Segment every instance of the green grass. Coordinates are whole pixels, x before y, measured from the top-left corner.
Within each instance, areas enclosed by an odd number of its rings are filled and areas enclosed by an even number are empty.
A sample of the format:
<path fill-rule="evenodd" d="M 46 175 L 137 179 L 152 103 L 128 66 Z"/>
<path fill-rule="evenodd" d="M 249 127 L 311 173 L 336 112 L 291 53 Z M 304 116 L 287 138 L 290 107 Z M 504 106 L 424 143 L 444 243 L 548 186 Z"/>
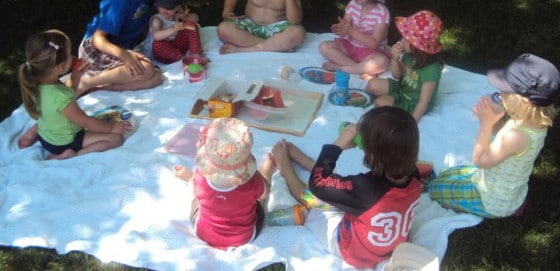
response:
<path fill-rule="evenodd" d="M 427 0 L 412 0 L 408 1 L 387 1 L 393 16 L 407 16 L 421 9 L 430 9 L 442 18 L 446 31 L 442 39 L 445 48 L 443 55 L 447 64 L 482 74 L 491 68 L 502 67 L 524 52 L 530 52 L 543 57 L 559 66 L 560 61 L 558 16 L 560 12 L 560 0 L 518 0 L 514 1 L 462 0 L 445 1 Z M 487 220 L 472 228 L 457 230 L 450 235 L 448 250 L 442 264 L 442 270 L 560 270 L 560 209 L 559 198 L 560 192 L 560 118 L 556 118 L 555 126 L 550 129 L 544 148 L 536 163 L 535 171 L 530 179 L 529 206 L 523 216 L 494 220 Z M 5 0 L 0 2 L 0 9 L 5 12 L 0 18 L 0 32 L 2 36 L 0 55 L 0 120 L 6 118 L 21 103 L 15 72 L 16 66 L 24 62 L 23 49 L 25 40 L 30 33 L 50 28 L 58 28 L 69 34 L 75 45 L 79 42 L 86 23 L 97 10 L 98 0 L 82 1 L 55 0 L 49 1 L 20 0 Z M 141 270 L 115 263 L 106 264 L 87 254 L 74 252 L 59 256 L 53 249 L 0 247 L 0 270 Z M 304 0 L 305 25 L 309 32 L 326 32 L 339 13 L 338 7 L 342 6 L 348 1 L 316 0 Z M 221 12 L 221 1 L 201 0 L 188 1 L 201 16 L 201 25 L 217 25 Z M 391 25 L 390 36 L 391 43 L 399 38 L 398 32 Z M 281 263 L 265 268 L 265 270 L 283 270 Z"/>

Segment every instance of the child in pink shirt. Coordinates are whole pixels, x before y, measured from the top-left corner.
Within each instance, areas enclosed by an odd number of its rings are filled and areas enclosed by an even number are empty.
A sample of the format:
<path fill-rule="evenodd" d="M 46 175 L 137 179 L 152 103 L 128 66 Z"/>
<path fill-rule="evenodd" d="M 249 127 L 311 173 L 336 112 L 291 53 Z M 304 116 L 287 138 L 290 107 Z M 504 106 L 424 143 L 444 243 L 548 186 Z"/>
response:
<path fill-rule="evenodd" d="M 348 73 L 363 75 L 362 74 L 376 75 L 383 72 L 388 68 L 391 56 L 387 45 L 387 37 L 390 20 L 390 15 L 387 7 L 383 4 L 385 0 L 351 0 L 345 8 L 345 16 L 341 19 L 339 16 L 339 22 L 331 26 L 332 32 L 338 36 L 334 41 L 326 41 L 321 43 L 319 47 L 321 55 L 328 61 L 323 64 L 323 68 L 330 70 L 340 69 Z"/>

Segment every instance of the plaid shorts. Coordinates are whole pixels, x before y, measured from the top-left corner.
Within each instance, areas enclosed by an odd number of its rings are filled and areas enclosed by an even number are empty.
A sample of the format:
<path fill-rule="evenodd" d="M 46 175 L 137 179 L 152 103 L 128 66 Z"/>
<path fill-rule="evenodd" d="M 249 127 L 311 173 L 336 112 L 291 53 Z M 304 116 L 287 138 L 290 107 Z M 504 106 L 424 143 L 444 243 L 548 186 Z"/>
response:
<path fill-rule="evenodd" d="M 123 65 L 123 61 L 119 58 L 112 55 L 106 54 L 100 51 L 93 46 L 92 37 L 83 40 L 79 47 L 79 57 L 85 60 L 89 65 L 89 69 L 91 74 L 95 74 L 105 70 L 108 70 L 118 66 Z"/>
<path fill-rule="evenodd" d="M 239 29 L 246 31 L 262 39 L 267 39 L 277 33 L 281 32 L 287 28 L 288 28 L 289 24 L 286 20 L 281 21 L 266 25 L 260 25 L 256 23 L 252 20 L 247 17 L 240 19 L 232 20 L 236 25 Z"/>
<path fill-rule="evenodd" d="M 428 184 L 427 190 L 431 199 L 443 205 L 450 206 L 455 210 L 471 213 L 486 218 L 494 218 L 497 217 L 487 212 L 484 207 L 479 192 L 471 179 L 478 168 L 473 165 L 463 165 L 449 168 L 441 172 L 439 176 Z"/>

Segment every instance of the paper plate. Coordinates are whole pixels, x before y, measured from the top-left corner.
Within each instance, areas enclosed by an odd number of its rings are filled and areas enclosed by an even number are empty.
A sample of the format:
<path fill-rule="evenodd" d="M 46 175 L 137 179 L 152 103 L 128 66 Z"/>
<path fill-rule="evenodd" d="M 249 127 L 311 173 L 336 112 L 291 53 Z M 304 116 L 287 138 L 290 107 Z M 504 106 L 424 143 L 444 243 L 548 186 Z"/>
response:
<path fill-rule="evenodd" d="M 324 84 L 331 84 L 335 82 L 335 73 L 331 71 L 329 71 L 319 67 L 304 67 L 299 70 L 299 75 L 300 73 L 301 77 L 307 80 L 315 83 Z"/>
<path fill-rule="evenodd" d="M 341 105 L 343 106 L 366 107 L 372 105 L 374 98 L 371 94 L 368 93 L 361 89 L 350 88 L 349 90 L 350 94 L 350 98 L 345 105 Z M 331 93 L 329 93 L 329 100 L 332 104 L 339 105 L 335 103 L 332 100 L 335 93 L 331 91 Z"/>

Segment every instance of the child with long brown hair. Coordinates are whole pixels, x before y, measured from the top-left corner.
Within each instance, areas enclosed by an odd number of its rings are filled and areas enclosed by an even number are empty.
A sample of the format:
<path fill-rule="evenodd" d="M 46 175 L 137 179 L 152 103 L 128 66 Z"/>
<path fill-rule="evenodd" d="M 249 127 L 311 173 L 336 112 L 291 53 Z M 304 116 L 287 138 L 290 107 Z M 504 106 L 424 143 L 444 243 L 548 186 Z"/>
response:
<path fill-rule="evenodd" d="M 28 113 L 32 118 L 37 120 L 37 125 L 31 129 L 30 135 L 36 130 L 38 134 L 38 139 L 44 148 L 51 153 L 47 159 L 64 159 L 87 153 L 103 151 L 121 146 L 124 140 L 123 134 L 132 128 L 131 124 L 127 121 L 113 123 L 105 122 L 94 117 L 88 116 L 79 106 L 75 99 L 75 94 L 73 90 L 79 82 L 80 72 L 73 72 L 68 80 L 64 83 L 60 81 L 59 76 L 67 73 L 70 68 L 72 60 L 71 51 L 71 42 L 67 35 L 58 30 L 48 30 L 29 36 L 26 45 L 26 62 L 19 67 L 18 76 L 23 103 Z"/>
<path fill-rule="evenodd" d="M 314 208 L 309 215 L 315 217 L 305 224 L 333 254 L 340 255 L 346 263 L 358 268 L 375 268 L 378 263 L 389 258 L 394 248 L 400 243 L 407 241 L 412 219 L 422 190 L 417 163 L 419 147 L 419 131 L 416 122 L 408 112 L 398 108 L 385 106 L 373 108 L 363 115 L 357 124 L 348 124 L 333 143 L 324 145 L 316 161 L 306 155 L 294 145 L 283 140 L 277 143 L 272 150 L 272 156 L 280 174 L 285 180 L 291 194 L 301 203 L 317 202 L 316 199 L 309 200 L 308 196 L 314 197 L 337 209 L 322 212 Z M 334 173 L 337 161 L 344 150 L 355 147 L 354 140 L 357 133 L 361 135 L 364 149 L 363 163 L 369 170 L 360 173 L 344 176 Z M 311 171 L 307 186 L 296 174 L 291 161 Z M 312 194 L 308 194 L 307 188 Z"/>
<path fill-rule="evenodd" d="M 438 39 L 443 32 L 443 25 L 440 19 L 430 11 L 424 10 L 407 17 L 395 17 L 396 26 L 403 38 L 392 46 L 390 68 L 393 79 L 371 78 L 366 86 L 366 90 L 376 96 L 375 106 L 389 105 L 401 108 L 412 114 L 417 122 L 428 112 L 433 108 L 443 67 L 443 63 L 438 54 L 443 49 Z"/>

